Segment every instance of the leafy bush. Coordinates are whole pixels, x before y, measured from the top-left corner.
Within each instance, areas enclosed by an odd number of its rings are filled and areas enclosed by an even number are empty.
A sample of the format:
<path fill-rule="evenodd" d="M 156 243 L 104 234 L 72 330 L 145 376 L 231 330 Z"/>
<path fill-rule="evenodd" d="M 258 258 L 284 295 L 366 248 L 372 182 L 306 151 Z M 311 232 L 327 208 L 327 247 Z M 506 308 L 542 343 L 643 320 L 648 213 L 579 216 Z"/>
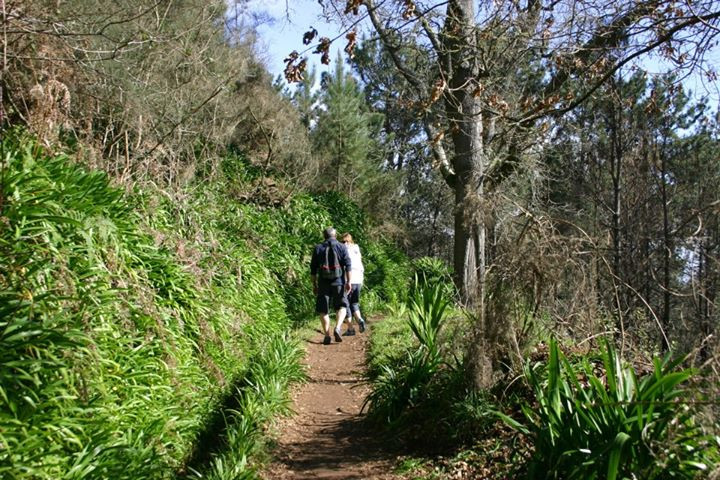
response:
<path fill-rule="evenodd" d="M 380 366 L 379 373 L 373 382 L 373 389 L 365 403 L 370 405 L 369 413 L 373 417 L 391 425 L 398 420 L 405 409 L 417 407 L 425 400 L 428 385 L 437 373 L 442 361 L 437 341 L 439 332 L 442 327 L 446 308 L 449 303 L 443 296 L 439 285 L 425 285 L 415 289 L 415 294 L 410 300 L 410 310 L 406 322 L 420 346 L 407 349 L 402 356 Z"/>
<path fill-rule="evenodd" d="M 19 145 L 10 134 L 3 139 L 0 189 L 4 195 L 0 215 L 6 228 L 0 230 L 0 294 L 2 298 L 0 369 L 3 373 L 0 396 L 0 433 L 4 447 L 0 452 L 0 474 L 5 478 L 106 478 L 155 477 L 178 461 L 187 445 L 193 422 L 208 404 L 196 402 L 190 391 L 179 393 L 173 386 L 173 378 L 178 388 L 188 381 L 207 393 L 212 393 L 211 378 L 202 374 L 200 365 L 190 360 L 198 343 L 197 335 L 202 307 L 186 287 L 190 282 L 163 251 L 157 249 L 151 239 L 138 231 L 135 217 L 121 190 L 111 188 L 105 174 L 86 171 L 62 156 L 46 157 L 35 143 L 24 141 Z M 163 414 L 148 417 L 145 412 L 155 409 Z M 173 343 L 169 349 L 159 339 Z"/>
<path fill-rule="evenodd" d="M 535 395 L 536 403 L 523 406 L 523 412 L 528 426 L 524 427 L 508 417 L 504 417 L 509 423 L 531 435 L 534 440 L 535 453 L 529 467 L 529 478 L 595 479 L 640 478 L 644 479 L 695 478 L 700 472 L 708 470 L 717 459 L 717 442 L 714 446 L 694 420 L 693 412 L 688 403 L 688 391 L 681 386 L 692 377 L 693 371 L 680 368 L 680 360 L 656 359 L 653 372 L 639 379 L 631 366 L 625 365 L 609 343 L 605 349 L 601 370 L 585 358 L 577 365 L 571 364 L 552 341 L 547 365 L 527 365 L 526 375 Z"/>
<path fill-rule="evenodd" d="M 427 441 L 427 446 L 436 449 L 441 446 L 447 448 L 466 441 L 471 441 L 488 432 L 496 418 L 493 413 L 495 409 L 489 394 L 474 391 L 468 383 L 462 362 L 454 357 L 444 348 L 439 348 L 440 335 L 447 310 L 440 316 L 436 315 L 440 308 L 421 309 L 419 317 L 414 320 L 418 332 L 424 340 L 422 344 L 410 326 L 410 311 L 402 304 L 392 311 L 391 315 L 375 326 L 370 342 L 368 376 L 372 383 L 372 390 L 366 401 L 371 418 L 393 431 L 414 437 L 415 444 Z M 431 299 L 438 288 L 425 287 L 430 291 L 425 297 Z M 434 328 L 432 318 L 442 318 Z M 425 305 L 420 299 L 415 298 L 415 305 Z"/>
<path fill-rule="evenodd" d="M 350 232 L 355 242 L 362 246 L 368 243 L 365 216 L 360 208 L 353 202 L 343 194 L 335 191 L 329 191 L 318 194 L 313 197 L 316 203 L 328 212 L 330 216 L 330 223 L 335 227 L 339 234 L 346 232 Z M 319 225 L 319 231 L 330 225 Z"/>
<path fill-rule="evenodd" d="M 47 157 L 37 145 L 18 134 L 4 136 L 0 188 L 0 366 L 0 476 L 4 478 L 165 478 L 180 468 L 219 399 L 238 382 L 263 352 L 253 339 L 276 335 L 288 327 L 285 303 L 274 293 L 279 282 L 256 254 L 238 240 L 204 241 L 218 234 L 218 224 L 208 220 L 201 204 L 180 205 L 149 193 L 130 196 L 112 186 L 104 173 L 87 171 L 62 155 Z M 232 207 L 224 218 L 225 225 L 241 223 Z M 140 228 L 144 221 L 154 226 L 152 237 Z M 297 360 L 288 356 L 280 365 Z M 235 272 L 242 266 L 242 280 Z"/>
<path fill-rule="evenodd" d="M 391 425 L 398 421 L 406 409 L 416 407 L 425 399 L 425 389 L 435 373 L 437 365 L 429 362 L 424 351 L 419 349 L 406 351 L 405 356 L 396 365 L 382 365 L 380 373 L 374 382 L 372 391 L 366 399 L 365 403 L 370 405 L 369 413 L 371 417 Z"/>
<path fill-rule="evenodd" d="M 412 265 L 415 276 L 422 284 L 439 285 L 443 286 L 443 294 L 448 298 L 456 298 L 456 292 L 450 268 L 443 260 L 433 257 L 421 257 L 421 258 L 413 260 Z"/>
<path fill-rule="evenodd" d="M 365 267 L 365 282 L 374 288 L 381 299 L 391 304 L 405 303 L 409 297 L 412 274 L 410 264 L 404 254 L 391 245 L 380 242 L 376 243 L 372 242 L 365 246 L 363 253 L 363 259 Z"/>
<path fill-rule="evenodd" d="M 410 309 L 408 319 L 408 323 L 413 333 L 428 356 L 428 363 L 436 363 L 440 361 L 440 355 L 438 339 L 445 315 L 446 310 L 450 303 L 443 295 L 443 286 L 439 284 L 422 284 L 416 279 L 415 293 L 410 299 Z"/>

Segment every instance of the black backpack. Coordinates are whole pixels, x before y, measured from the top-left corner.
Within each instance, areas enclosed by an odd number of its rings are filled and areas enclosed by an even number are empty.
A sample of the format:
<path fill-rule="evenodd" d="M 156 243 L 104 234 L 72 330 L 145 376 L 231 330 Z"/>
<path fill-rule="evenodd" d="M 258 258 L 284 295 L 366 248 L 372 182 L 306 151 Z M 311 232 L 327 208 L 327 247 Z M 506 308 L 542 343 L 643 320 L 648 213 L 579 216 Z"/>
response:
<path fill-rule="evenodd" d="M 328 280 L 335 280 L 341 277 L 343 273 L 341 265 L 339 263 L 339 256 L 332 243 L 328 242 L 325 246 L 325 254 L 323 263 L 320 266 L 320 278 Z"/>

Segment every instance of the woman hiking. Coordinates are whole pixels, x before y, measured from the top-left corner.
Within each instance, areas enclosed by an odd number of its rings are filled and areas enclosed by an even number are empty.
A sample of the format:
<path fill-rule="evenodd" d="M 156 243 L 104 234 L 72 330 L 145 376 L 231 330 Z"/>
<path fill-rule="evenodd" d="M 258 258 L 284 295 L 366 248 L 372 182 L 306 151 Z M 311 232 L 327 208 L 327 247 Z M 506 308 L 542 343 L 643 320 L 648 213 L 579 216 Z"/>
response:
<path fill-rule="evenodd" d="M 362 257 L 359 246 L 354 243 L 350 233 L 345 233 L 340 237 L 347 250 L 351 262 L 350 277 L 351 289 L 349 295 L 349 312 L 347 318 L 348 326 L 344 336 L 351 336 L 356 334 L 353 324 L 353 318 L 357 319 L 358 327 L 361 334 L 365 331 L 366 324 L 360 312 L 359 300 L 364 278 L 364 267 L 362 261 Z"/>

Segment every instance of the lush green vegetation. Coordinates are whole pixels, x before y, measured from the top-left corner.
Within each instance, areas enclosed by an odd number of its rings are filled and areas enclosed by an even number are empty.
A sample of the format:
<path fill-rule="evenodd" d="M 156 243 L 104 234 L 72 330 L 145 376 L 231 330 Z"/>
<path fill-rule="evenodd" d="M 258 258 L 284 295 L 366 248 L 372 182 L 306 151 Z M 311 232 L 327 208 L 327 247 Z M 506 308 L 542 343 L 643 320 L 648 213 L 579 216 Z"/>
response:
<path fill-rule="evenodd" d="M 530 435 L 533 441 L 534 453 L 528 469 L 528 478 L 588 479 L 599 478 L 615 479 L 636 477 L 645 479 L 692 478 L 711 469 L 718 460 L 719 438 L 711 438 L 698 423 L 696 403 L 688 384 L 693 375 L 693 370 L 681 368 L 683 360 L 656 359 L 651 370 L 639 375 L 633 367 L 625 363 L 610 343 L 606 342 L 602 360 L 593 362 L 585 356 L 573 363 L 561 352 L 556 341 L 551 341 L 547 362 L 527 366 L 525 375 L 533 393 L 532 402 L 521 406 L 528 429 L 509 419 L 508 421 Z"/>
<path fill-rule="evenodd" d="M 526 362 L 524 375 L 508 383 L 500 383 L 502 390 L 482 392 L 469 389 L 461 353 L 452 349 L 462 335 L 462 329 L 445 335 L 440 334 L 448 319 L 448 300 L 442 295 L 442 285 L 417 282 L 408 303 L 394 308 L 383 324 L 375 328 L 369 355 L 369 374 L 373 389 L 367 400 L 370 417 L 396 434 L 416 439 L 432 438 L 430 453 L 438 455 L 438 438 L 453 454 L 446 460 L 406 459 L 402 468 L 427 478 L 451 478 L 480 475 L 484 478 L 504 478 L 508 475 L 532 479 L 649 478 L 697 478 L 714 469 L 720 459 L 720 438 L 702 426 L 704 399 L 693 382 L 696 371 L 683 367 L 684 358 L 656 360 L 651 368 L 641 372 L 624 361 L 608 341 L 598 356 L 592 352 L 565 357 L 554 338 L 547 350 L 539 352 Z"/>
<path fill-rule="evenodd" d="M 386 321 L 373 324 L 368 373 L 373 389 L 365 405 L 370 419 L 402 438 L 443 443 L 450 458 L 431 463 L 430 470 L 452 478 L 668 478 L 719 477 L 720 319 L 720 116 L 687 79 L 700 71 L 710 86 L 718 81 L 710 60 L 720 34 L 720 2 L 712 0 L 608 2 L 599 0 L 374 2 L 304 2 L 356 28 L 338 36 L 310 29 L 285 61 L 285 79 L 302 82 L 297 89 L 272 78 L 257 53 L 263 22 L 272 22 L 269 2 L 202 0 L 143 2 L 125 0 L 3 1 L 0 105 L 0 477 L 29 479 L 136 478 L 252 478 L 266 423 L 287 412 L 287 387 L 303 378 L 295 328 L 311 318 L 313 303 L 307 269 L 310 251 L 324 225 L 351 232 L 361 246 L 366 270 L 362 310 L 385 309 Z M 333 69 L 307 69 L 314 53 L 330 64 L 330 46 L 348 40 Z M 664 75 L 643 71 L 645 54 L 658 54 L 670 68 Z M 423 471 L 426 460 L 410 458 L 404 464 Z"/>
<path fill-rule="evenodd" d="M 173 195 L 154 188 L 128 193 L 111 185 L 106 174 L 84 168 L 65 155 L 51 155 L 19 133 L 4 138 L 2 146 L 0 257 L 0 376 L 0 474 L 5 478 L 169 478 L 176 472 L 213 478 L 234 478 L 248 468 L 248 456 L 254 450 L 260 426 L 285 410 L 287 382 L 300 380 L 300 348 L 288 332 L 294 322 L 305 319 L 313 306 L 307 272 L 311 244 L 318 240 L 320 228 L 333 222 L 365 239 L 360 210 L 338 195 L 290 197 L 285 205 L 268 209 L 252 202 L 256 191 L 253 172 L 239 156 L 224 161 L 228 175 Z M 393 260 L 398 255 L 368 241 L 367 269 L 381 287 L 367 297 L 394 298 L 403 278 Z M 211 457 L 197 453 L 210 449 L 199 441 L 215 443 Z"/>
<path fill-rule="evenodd" d="M 366 402 L 370 418 L 401 435 L 409 436 L 417 442 L 430 437 L 436 446 L 438 438 L 445 437 L 443 443 L 449 447 L 457 444 L 489 426 L 488 419 L 493 420 L 484 397 L 473 390 L 468 384 L 462 359 L 463 326 L 468 323 L 460 311 L 454 310 L 444 293 L 447 285 L 440 283 L 427 283 L 417 277 L 406 304 L 401 304 L 390 309 L 388 317 L 374 329 L 370 347 L 368 375 L 374 387 Z M 420 273 L 427 268 L 427 260 L 414 263 Z M 429 431 L 433 432 L 433 436 L 426 436 Z"/>

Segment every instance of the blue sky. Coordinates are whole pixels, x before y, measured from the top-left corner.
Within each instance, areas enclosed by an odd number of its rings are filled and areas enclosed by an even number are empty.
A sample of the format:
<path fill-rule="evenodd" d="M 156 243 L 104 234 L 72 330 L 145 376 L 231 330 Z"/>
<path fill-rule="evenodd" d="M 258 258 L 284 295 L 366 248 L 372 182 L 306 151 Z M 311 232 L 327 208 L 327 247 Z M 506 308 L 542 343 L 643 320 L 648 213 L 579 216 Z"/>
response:
<path fill-rule="evenodd" d="M 319 56 L 313 54 L 309 51 L 302 53 L 307 47 L 302 44 L 302 36 L 311 26 L 318 30 L 319 35 L 333 38 L 338 35 L 340 30 L 337 25 L 329 24 L 321 18 L 322 9 L 316 0 L 250 0 L 245 4 L 248 11 L 267 15 L 275 20 L 262 22 L 258 28 L 259 40 L 257 50 L 258 54 L 274 77 L 283 72 L 285 65 L 282 60 L 294 49 L 308 58 L 309 66 L 314 63 L 318 65 L 318 73 L 331 67 L 319 64 Z M 331 46 L 331 60 L 335 60 L 338 50 L 344 48 L 344 39 L 340 39 Z"/>
<path fill-rule="evenodd" d="M 307 47 L 302 44 L 302 36 L 311 26 L 317 29 L 320 36 L 337 37 L 341 31 L 339 25 L 326 22 L 321 17 L 322 9 L 317 0 L 247 0 L 240 3 L 246 11 L 263 18 L 258 28 L 259 39 L 257 47 L 257 53 L 274 77 L 282 73 L 285 66 L 283 60 L 291 51 L 296 50 L 303 56 L 308 56 L 310 70 L 314 64 L 318 67 L 318 76 L 323 71 L 331 68 L 320 64 L 318 55 L 312 54 L 310 50 L 303 52 Z M 682 82 L 686 89 L 692 90 L 696 97 L 706 95 L 713 110 L 717 110 L 720 97 L 717 82 L 710 82 L 701 74 L 693 74 Z M 651 73 L 660 73 L 669 67 L 651 56 L 644 59 L 640 64 Z M 345 41 L 342 37 L 331 45 L 331 61 L 336 60 L 338 50 L 344 49 Z M 708 60 L 720 71 L 720 55 L 716 50 Z M 227 0 L 232 10 L 235 0 Z"/>

